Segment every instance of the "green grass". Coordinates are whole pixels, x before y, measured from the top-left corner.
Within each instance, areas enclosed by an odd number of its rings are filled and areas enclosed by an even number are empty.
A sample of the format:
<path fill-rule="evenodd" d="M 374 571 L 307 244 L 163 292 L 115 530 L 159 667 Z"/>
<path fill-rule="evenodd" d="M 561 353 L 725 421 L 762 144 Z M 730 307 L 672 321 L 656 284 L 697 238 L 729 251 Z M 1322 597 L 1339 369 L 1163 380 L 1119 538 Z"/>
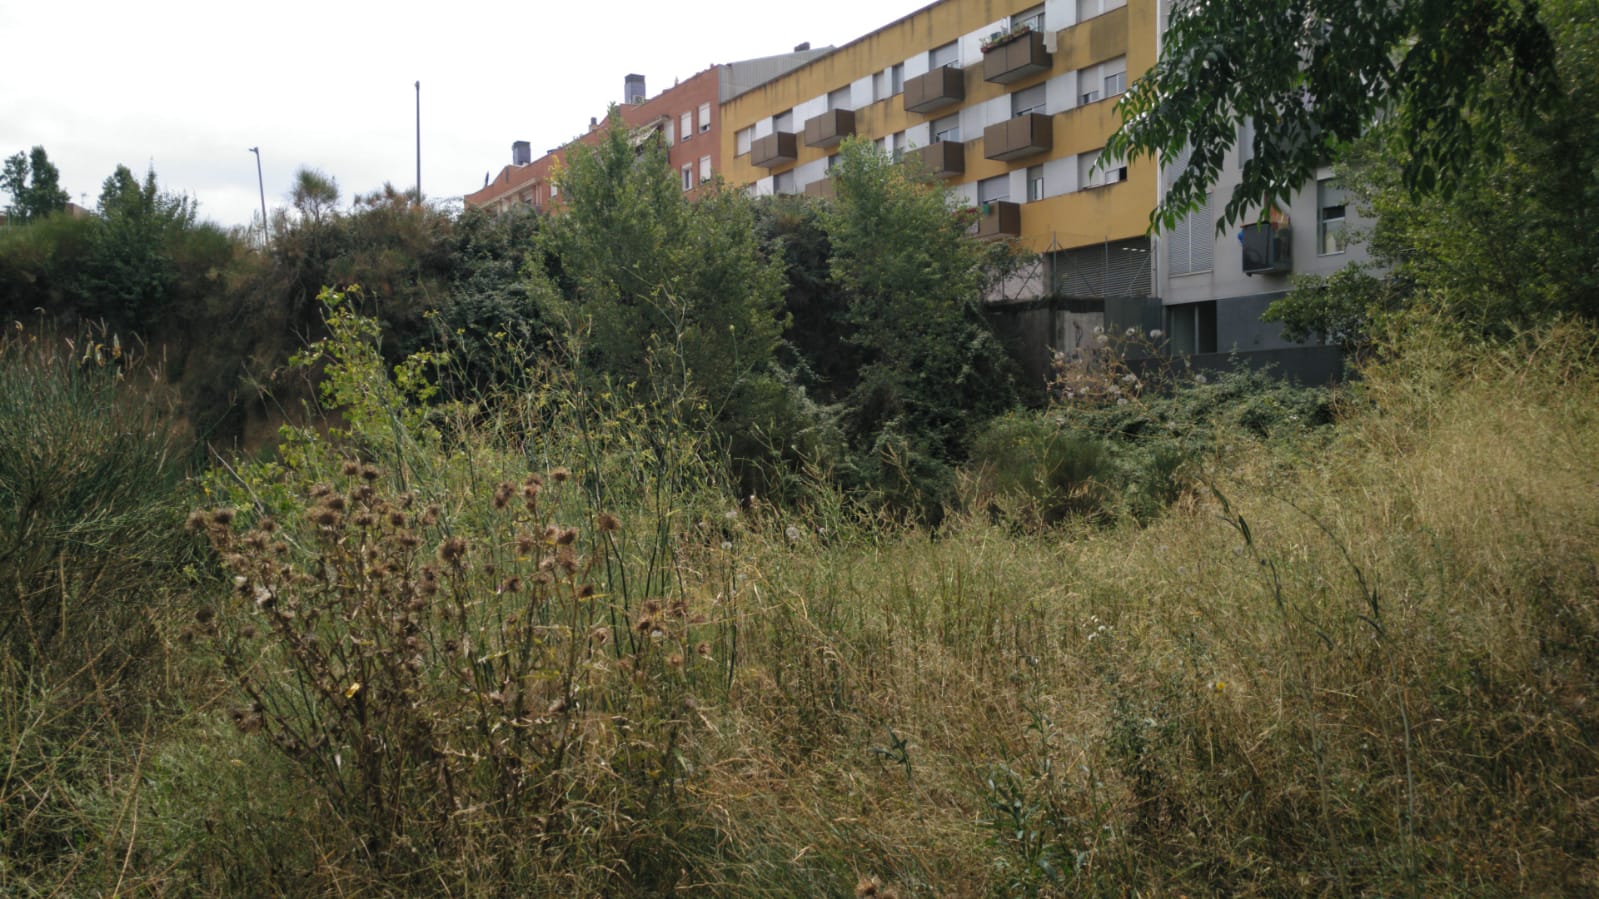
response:
<path fill-rule="evenodd" d="M 383 441 L 396 422 L 375 414 L 361 451 L 443 512 L 410 565 L 431 565 L 448 535 L 509 547 L 517 529 L 492 502 L 499 481 L 570 465 L 569 490 L 547 494 L 551 521 L 578 527 L 575 561 L 600 594 L 579 620 L 553 610 L 537 632 L 545 659 L 515 677 L 578 671 L 582 714 L 558 760 L 537 739 L 505 751 L 514 716 L 483 730 L 481 663 L 458 678 L 447 652 L 430 657 L 415 709 L 390 721 L 447 735 L 405 765 L 409 862 L 374 853 L 375 819 L 349 797 L 343 768 L 368 732 L 328 690 L 328 672 L 295 662 L 294 641 L 271 642 L 271 615 L 202 579 L 170 603 L 213 606 L 218 635 L 254 626 L 264 646 L 244 685 L 209 637 L 161 644 L 181 700 L 152 703 L 146 726 L 109 730 L 91 753 L 65 738 L 30 743 L 28 785 L 71 792 L 75 803 L 37 834 L 59 847 L 50 865 L 33 864 L 13 842 L 0 860 L 0 892 L 294 895 L 888 895 L 1551 895 L 1599 890 L 1599 713 L 1593 708 L 1599 652 L 1599 397 L 1588 330 L 1553 329 L 1504 345 L 1470 348 L 1419 328 L 1368 374 L 1330 432 L 1290 441 L 1238 426 L 1207 445 L 1174 503 L 1149 520 L 1073 520 L 1032 531 L 982 513 L 948 518 L 936 533 L 882 524 L 822 490 L 806 512 L 732 499 L 693 435 L 673 434 L 669 413 L 578 396 L 556 383 L 530 384 L 518 406 L 480 406 L 412 441 Z M 306 493 L 318 481 L 353 496 L 339 462 L 351 449 L 303 436 L 291 464 L 242 474 L 233 540 L 247 540 L 254 499 L 269 500 L 301 571 L 357 558 L 304 517 L 327 503 Z M 312 762 L 229 718 L 255 692 L 320 691 L 339 762 Z M 439 816 L 429 784 L 441 751 L 488 789 L 523 783 L 532 804 L 502 814 L 475 800 Z M 362 594 L 342 587 L 321 595 L 328 643 L 366 634 L 376 654 L 343 657 L 380 664 L 384 617 L 349 611 Z M 522 563 L 460 575 L 481 647 L 509 636 L 491 587 Z M 690 610 L 694 640 L 680 644 L 628 638 L 655 603 Z M 48 689 L 16 689 L 0 720 L 16 734 L 57 707 Z M 601 650 L 566 668 L 574 633 L 611 628 Z M 422 621 L 430 638 L 461 626 L 460 615 Z M 620 531 L 597 530 L 599 512 L 617 514 Z"/>

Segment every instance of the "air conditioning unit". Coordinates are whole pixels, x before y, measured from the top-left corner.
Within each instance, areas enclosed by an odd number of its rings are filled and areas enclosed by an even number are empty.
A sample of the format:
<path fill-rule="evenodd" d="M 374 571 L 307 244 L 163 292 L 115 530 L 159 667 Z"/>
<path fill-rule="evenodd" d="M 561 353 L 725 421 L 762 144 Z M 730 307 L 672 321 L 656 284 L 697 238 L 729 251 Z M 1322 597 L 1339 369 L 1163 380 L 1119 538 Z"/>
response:
<path fill-rule="evenodd" d="M 1238 234 L 1243 253 L 1242 270 L 1245 275 L 1286 273 L 1292 271 L 1292 228 L 1267 222 L 1246 225 Z"/>

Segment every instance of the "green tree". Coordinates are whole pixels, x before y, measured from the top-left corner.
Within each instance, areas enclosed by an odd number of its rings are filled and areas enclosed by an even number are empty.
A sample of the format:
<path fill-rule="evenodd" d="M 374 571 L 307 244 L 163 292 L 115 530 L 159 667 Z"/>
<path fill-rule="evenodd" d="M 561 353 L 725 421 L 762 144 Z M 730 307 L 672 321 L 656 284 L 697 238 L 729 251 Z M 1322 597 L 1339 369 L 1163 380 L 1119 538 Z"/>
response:
<path fill-rule="evenodd" d="M 1282 321 L 1289 336 L 1313 334 L 1358 347 L 1371 323 L 1390 311 L 1420 305 L 1445 312 L 1471 334 L 1498 337 L 1556 316 L 1599 317 L 1599 128 L 1599 0 L 1547 0 L 1541 8 L 1554 42 L 1558 88 L 1546 106 L 1514 127 L 1491 133 L 1503 152 L 1462 171 L 1448 194 L 1414 195 L 1401 174 L 1412 150 L 1400 122 L 1382 122 L 1344 155 L 1344 176 L 1374 222 L 1368 241 L 1382 278 L 1355 271 L 1312 281 L 1272 307 L 1267 317 Z M 1504 98 L 1516 96 L 1515 76 L 1500 71 L 1484 81 L 1482 92 Z M 1491 118 L 1472 114 L 1466 124 L 1481 131 L 1501 126 Z"/>
<path fill-rule="evenodd" d="M 690 204 L 666 163 L 664 147 L 652 140 L 636 147 L 616 112 L 597 146 L 574 145 L 558 181 L 563 208 L 540 228 L 538 246 L 555 264 L 540 288 L 548 296 L 561 295 L 556 305 L 577 331 L 586 331 L 585 365 L 619 383 L 635 382 L 660 395 L 694 396 L 708 404 L 710 414 L 725 424 L 748 413 L 751 394 L 768 385 L 775 349 L 781 333 L 781 258 L 766 258 L 757 239 L 753 210 L 744 194 L 712 187 Z"/>
<path fill-rule="evenodd" d="M 67 208 L 70 197 L 59 185 L 59 172 L 42 146 L 35 146 L 28 155 L 20 152 L 6 159 L 0 171 L 0 188 L 11 194 L 12 200 L 7 213 L 19 223 L 31 222 Z"/>
<path fill-rule="evenodd" d="M 845 425 L 859 476 L 887 502 L 934 520 L 953 495 L 953 464 L 963 458 L 972 429 L 1015 404 L 1017 397 L 1011 359 L 982 316 L 981 305 L 990 259 L 984 247 L 967 236 L 971 210 L 933 178 L 912 167 L 893 162 L 870 142 L 851 140 L 845 144 L 831 173 L 838 196 L 820 214 L 831 248 L 830 274 L 845 296 L 842 340 L 861 360 L 855 386 L 846 400 Z"/>
<path fill-rule="evenodd" d="M 313 222 L 319 223 L 335 212 L 340 196 L 340 191 L 336 179 L 316 169 L 302 167 L 296 171 L 291 196 L 291 204 L 303 216 Z"/>
<path fill-rule="evenodd" d="M 1159 60 L 1121 99 L 1122 126 L 1107 143 L 1107 154 L 1124 159 L 1189 154 L 1188 164 L 1152 215 L 1152 222 L 1168 228 L 1202 201 L 1245 121 L 1254 123 L 1252 154 L 1223 213 L 1223 227 L 1276 202 L 1285 202 L 1324 164 L 1381 117 L 1387 117 L 1406 148 L 1402 183 L 1419 194 L 1451 186 L 1475 160 L 1495 158 L 1508 125 L 1546 107 L 1554 93 L 1554 53 L 1537 0 L 1173 0 Z M 1500 89 L 1484 90 L 1494 74 L 1502 74 Z"/>

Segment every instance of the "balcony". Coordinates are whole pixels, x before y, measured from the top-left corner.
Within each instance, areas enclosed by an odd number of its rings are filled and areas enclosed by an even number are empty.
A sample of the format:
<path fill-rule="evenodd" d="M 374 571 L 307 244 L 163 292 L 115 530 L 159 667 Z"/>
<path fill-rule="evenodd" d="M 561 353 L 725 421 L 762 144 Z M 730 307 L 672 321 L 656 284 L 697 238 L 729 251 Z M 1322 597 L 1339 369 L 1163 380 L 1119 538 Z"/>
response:
<path fill-rule="evenodd" d="M 1020 220 L 1020 204 L 1007 201 L 991 201 L 979 205 L 976 228 L 972 235 L 976 239 L 987 240 L 1005 237 L 1019 237 L 1021 233 Z"/>
<path fill-rule="evenodd" d="M 945 66 L 908 80 L 904 85 L 903 100 L 903 109 L 910 113 L 926 114 L 963 101 L 964 97 L 964 75 L 961 69 Z"/>
<path fill-rule="evenodd" d="M 820 199 L 831 200 L 836 198 L 836 185 L 833 179 L 828 176 L 806 184 L 803 192 L 805 196 Z"/>
<path fill-rule="evenodd" d="M 1240 241 L 1242 245 L 1242 270 L 1246 275 L 1263 274 L 1280 274 L 1292 271 L 1292 236 L 1290 228 L 1271 223 L 1257 223 L 1244 226 L 1240 233 Z"/>
<path fill-rule="evenodd" d="M 919 158 L 922 164 L 931 174 L 941 177 L 964 174 L 965 143 L 953 141 L 941 141 L 925 147 L 918 148 L 907 154 L 907 158 L 914 157 Z"/>
<path fill-rule="evenodd" d="M 750 163 L 756 167 L 772 168 L 793 162 L 797 159 L 797 141 L 796 134 L 789 132 L 775 132 L 766 136 L 754 139 L 751 144 Z"/>
<path fill-rule="evenodd" d="M 1051 69 L 1050 55 L 1044 45 L 1044 36 L 1042 32 L 1030 30 L 1003 38 L 990 45 L 984 52 L 983 67 L 984 80 L 991 83 L 1008 84 Z"/>
<path fill-rule="evenodd" d="M 1051 116 L 1030 112 L 987 127 L 984 131 L 984 157 L 991 160 L 1008 161 L 1022 158 L 1052 149 L 1053 143 L 1053 124 Z"/>
<path fill-rule="evenodd" d="M 804 143 L 810 147 L 830 147 L 836 145 L 843 139 L 855 133 L 855 118 L 853 110 L 833 109 L 806 121 L 804 128 Z"/>

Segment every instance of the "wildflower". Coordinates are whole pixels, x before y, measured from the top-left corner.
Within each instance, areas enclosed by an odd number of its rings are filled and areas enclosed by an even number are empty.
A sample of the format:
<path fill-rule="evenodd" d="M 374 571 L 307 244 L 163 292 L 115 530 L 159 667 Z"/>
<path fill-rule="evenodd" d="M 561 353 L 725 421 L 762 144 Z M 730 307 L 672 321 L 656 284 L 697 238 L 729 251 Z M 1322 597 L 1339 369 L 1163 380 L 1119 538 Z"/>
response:
<path fill-rule="evenodd" d="M 208 517 L 204 511 L 197 509 L 190 512 L 185 522 L 185 528 L 192 532 L 199 532 L 205 529 L 208 519 Z"/>
<path fill-rule="evenodd" d="M 592 598 L 595 594 L 595 587 L 591 584 L 583 584 L 578 589 L 577 594 L 579 599 L 587 599 Z"/>
<path fill-rule="evenodd" d="M 1208 383 L 1208 380 L 1203 373 L 1196 373 L 1194 376 L 1195 383 L 1202 385 Z"/>
<path fill-rule="evenodd" d="M 1130 338 L 1136 337 L 1138 333 L 1138 329 L 1135 327 L 1128 327 L 1124 333 L 1124 336 Z"/>
<path fill-rule="evenodd" d="M 1104 330 L 1103 326 L 1095 326 L 1092 333 L 1097 336 L 1098 335 L 1104 335 Z"/>
<path fill-rule="evenodd" d="M 342 465 L 342 472 L 345 476 L 350 477 L 357 476 L 360 472 L 360 466 L 358 462 L 354 460 L 345 460 Z"/>
<path fill-rule="evenodd" d="M 439 560 L 454 567 L 460 567 L 463 563 L 468 548 L 466 540 L 461 537 L 457 536 L 448 538 L 440 544 L 437 553 Z"/>
<path fill-rule="evenodd" d="M 234 510 L 227 508 L 218 508 L 212 512 L 211 519 L 214 523 L 220 526 L 226 526 L 232 523 L 235 514 Z"/>
<path fill-rule="evenodd" d="M 1148 332 L 1149 339 L 1158 340 L 1164 336 L 1164 332 L 1159 329 L 1153 329 Z"/>
<path fill-rule="evenodd" d="M 1210 689 L 1217 694 L 1221 694 L 1227 689 L 1228 685 L 1224 680 L 1218 678 L 1210 683 Z"/>
<path fill-rule="evenodd" d="M 1096 338 L 1096 343 L 1101 346 L 1108 344 L 1109 340 L 1108 336 L 1100 333 Z"/>
<path fill-rule="evenodd" d="M 604 532 L 614 532 L 620 530 L 620 521 L 616 516 L 609 513 L 601 513 L 596 520 L 596 526 L 599 531 Z"/>
<path fill-rule="evenodd" d="M 549 474 L 550 479 L 556 483 L 563 483 L 571 477 L 571 473 L 569 469 L 564 467 L 559 467 L 552 470 Z"/>
<path fill-rule="evenodd" d="M 797 542 L 801 539 L 802 533 L 798 527 L 791 525 L 785 528 L 785 537 L 790 542 Z"/>
<path fill-rule="evenodd" d="M 507 507 L 514 492 L 513 486 L 508 482 L 503 482 L 496 486 L 492 501 L 493 507 L 497 510 L 502 510 Z"/>
<path fill-rule="evenodd" d="M 554 541 L 559 545 L 564 546 L 570 546 L 577 539 L 578 533 L 577 528 L 566 528 L 559 533 Z"/>
<path fill-rule="evenodd" d="M 695 654 L 700 657 L 709 660 L 712 658 L 710 644 L 706 641 L 701 641 L 695 645 Z"/>

